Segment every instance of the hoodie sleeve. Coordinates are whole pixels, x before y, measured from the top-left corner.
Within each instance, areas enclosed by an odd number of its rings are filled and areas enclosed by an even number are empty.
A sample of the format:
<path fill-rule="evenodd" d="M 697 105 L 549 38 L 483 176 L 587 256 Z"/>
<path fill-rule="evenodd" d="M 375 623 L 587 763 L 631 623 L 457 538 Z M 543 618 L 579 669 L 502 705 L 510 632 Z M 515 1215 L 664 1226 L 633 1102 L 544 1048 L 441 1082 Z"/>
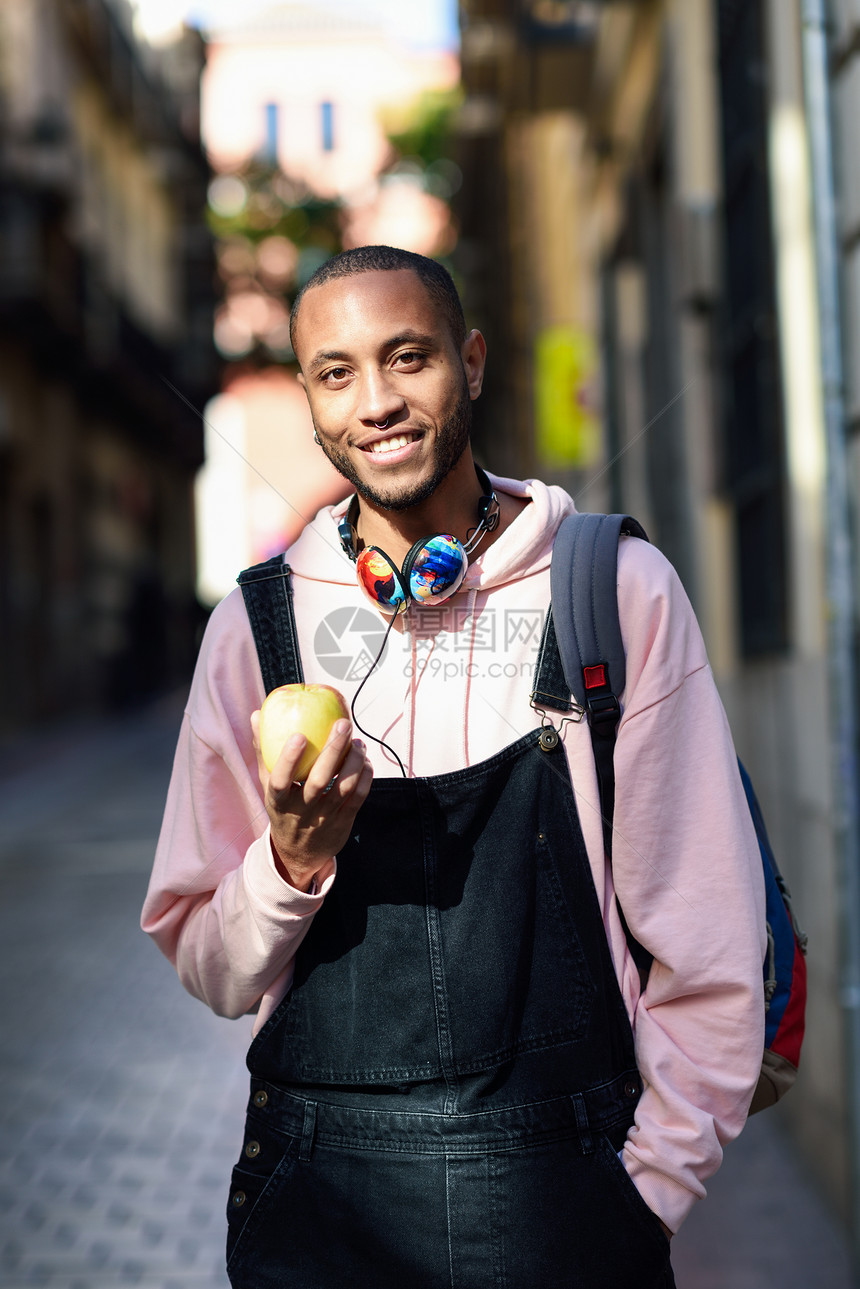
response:
<path fill-rule="evenodd" d="M 178 742 L 153 871 L 142 914 L 142 926 L 175 967 L 185 988 L 221 1015 L 237 1017 L 259 1006 L 258 1027 L 288 987 L 294 956 L 334 877 L 315 894 L 299 893 L 278 874 L 272 855 L 269 830 L 252 743 L 249 717 L 265 698 L 258 663 L 239 590 L 216 607 L 205 633 Z"/>
<path fill-rule="evenodd" d="M 645 1087 L 623 1154 L 624 1164 L 646 1202 L 675 1231 L 721 1162 L 723 1146 L 743 1128 L 760 1068 L 764 1037 L 762 964 L 764 953 L 764 886 L 755 834 L 740 781 L 732 739 L 693 611 L 674 570 L 656 549 L 630 538 L 621 544 L 619 559 L 619 607 L 627 660 L 627 687 L 615 754 L 616 794 L 612 867 L 615 892 L 633 935 L 654 957 L 647 987 L 634 1009 L 634 1044 Z"/>

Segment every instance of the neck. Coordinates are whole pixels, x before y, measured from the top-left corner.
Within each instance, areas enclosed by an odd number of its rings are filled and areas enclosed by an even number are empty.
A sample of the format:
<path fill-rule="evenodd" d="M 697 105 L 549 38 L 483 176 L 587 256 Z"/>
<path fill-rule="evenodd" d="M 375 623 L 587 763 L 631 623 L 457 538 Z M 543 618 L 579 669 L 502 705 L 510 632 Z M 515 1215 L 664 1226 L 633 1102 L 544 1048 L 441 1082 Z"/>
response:
<path fill-rule="evenodd" d="M 450 533 L 463 543 L 479 522 L 479 502 L 483 492 L 470 453 L 464 453 L 463 458 L 426 501 L 405 511 L 387 511 L 361 498 L 356 526 L 359 547 L 378 546 L 391 558 L 401 562 L 413 544 L 432 533 Z M 494 534 L 487 533 L 475 552 L 482 551 Z"/>

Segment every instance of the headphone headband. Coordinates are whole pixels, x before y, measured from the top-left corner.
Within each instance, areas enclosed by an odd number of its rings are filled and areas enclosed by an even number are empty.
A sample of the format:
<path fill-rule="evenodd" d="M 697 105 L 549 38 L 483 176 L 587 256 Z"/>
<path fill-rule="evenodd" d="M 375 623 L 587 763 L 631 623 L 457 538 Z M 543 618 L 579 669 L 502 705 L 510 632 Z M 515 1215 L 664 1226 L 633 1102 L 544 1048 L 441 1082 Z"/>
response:
<path fill-rule="evenodd" d="M 475 529 L 470 531 L 464 544 L 465 551 L 471 554 L 485 533 L 494 531 L 499 521 L 499 510 L 497 498 L 490 480 L 483 469 L 475 462 L 476 473 L 484 493 L 478 501 L 478 523 Z M 360 553 L 357 549 L 358 540 L 356 527 L 360 510 L 359 498 L 357 493 L 351 498 L 345 517 L 337 524 L 342 547 L 355 564 Z"/>

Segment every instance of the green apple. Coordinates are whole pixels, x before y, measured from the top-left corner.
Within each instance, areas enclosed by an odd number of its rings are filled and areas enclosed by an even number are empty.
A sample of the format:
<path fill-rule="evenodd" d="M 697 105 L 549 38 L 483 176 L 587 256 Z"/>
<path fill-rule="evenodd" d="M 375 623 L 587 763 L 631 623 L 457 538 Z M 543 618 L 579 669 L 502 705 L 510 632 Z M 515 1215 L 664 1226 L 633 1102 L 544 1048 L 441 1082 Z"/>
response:
<path fill-rule="evenodd" d="M 319 755 L 335 722 L 343 718 L 350 718 L 345 698 L 335 689 L 327 685 L 299 683 L 277 687 L 267 696 L 260 710 L 259 728 L 261 752 L 264 763 L 271 773 L 284 745 L 293 734 L 300 733 L 306 737 L 307 745 L 295 772 L 295 781 L 303 782 Z"/>

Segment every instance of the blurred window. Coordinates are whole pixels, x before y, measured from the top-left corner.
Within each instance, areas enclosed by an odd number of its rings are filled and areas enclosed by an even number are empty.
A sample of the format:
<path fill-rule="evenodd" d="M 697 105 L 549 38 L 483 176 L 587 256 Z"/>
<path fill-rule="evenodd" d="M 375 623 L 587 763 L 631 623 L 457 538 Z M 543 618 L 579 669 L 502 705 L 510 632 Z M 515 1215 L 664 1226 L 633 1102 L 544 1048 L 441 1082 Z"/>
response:
<path fill-rule="evenodd" d="M 330 101 L 325 101 L 320 104 L 322 148 L 324 152 L 334 151 L 335 147 L 334 122 L 334 104 Z"/>
<path fill-rule="evenodd" d="M 270 102 L 265 105 L 265 129 L 264 158 L 267 163 L 274 166 L 277 162 L 279 141 L 279 107 L 277 103 Z"/>

